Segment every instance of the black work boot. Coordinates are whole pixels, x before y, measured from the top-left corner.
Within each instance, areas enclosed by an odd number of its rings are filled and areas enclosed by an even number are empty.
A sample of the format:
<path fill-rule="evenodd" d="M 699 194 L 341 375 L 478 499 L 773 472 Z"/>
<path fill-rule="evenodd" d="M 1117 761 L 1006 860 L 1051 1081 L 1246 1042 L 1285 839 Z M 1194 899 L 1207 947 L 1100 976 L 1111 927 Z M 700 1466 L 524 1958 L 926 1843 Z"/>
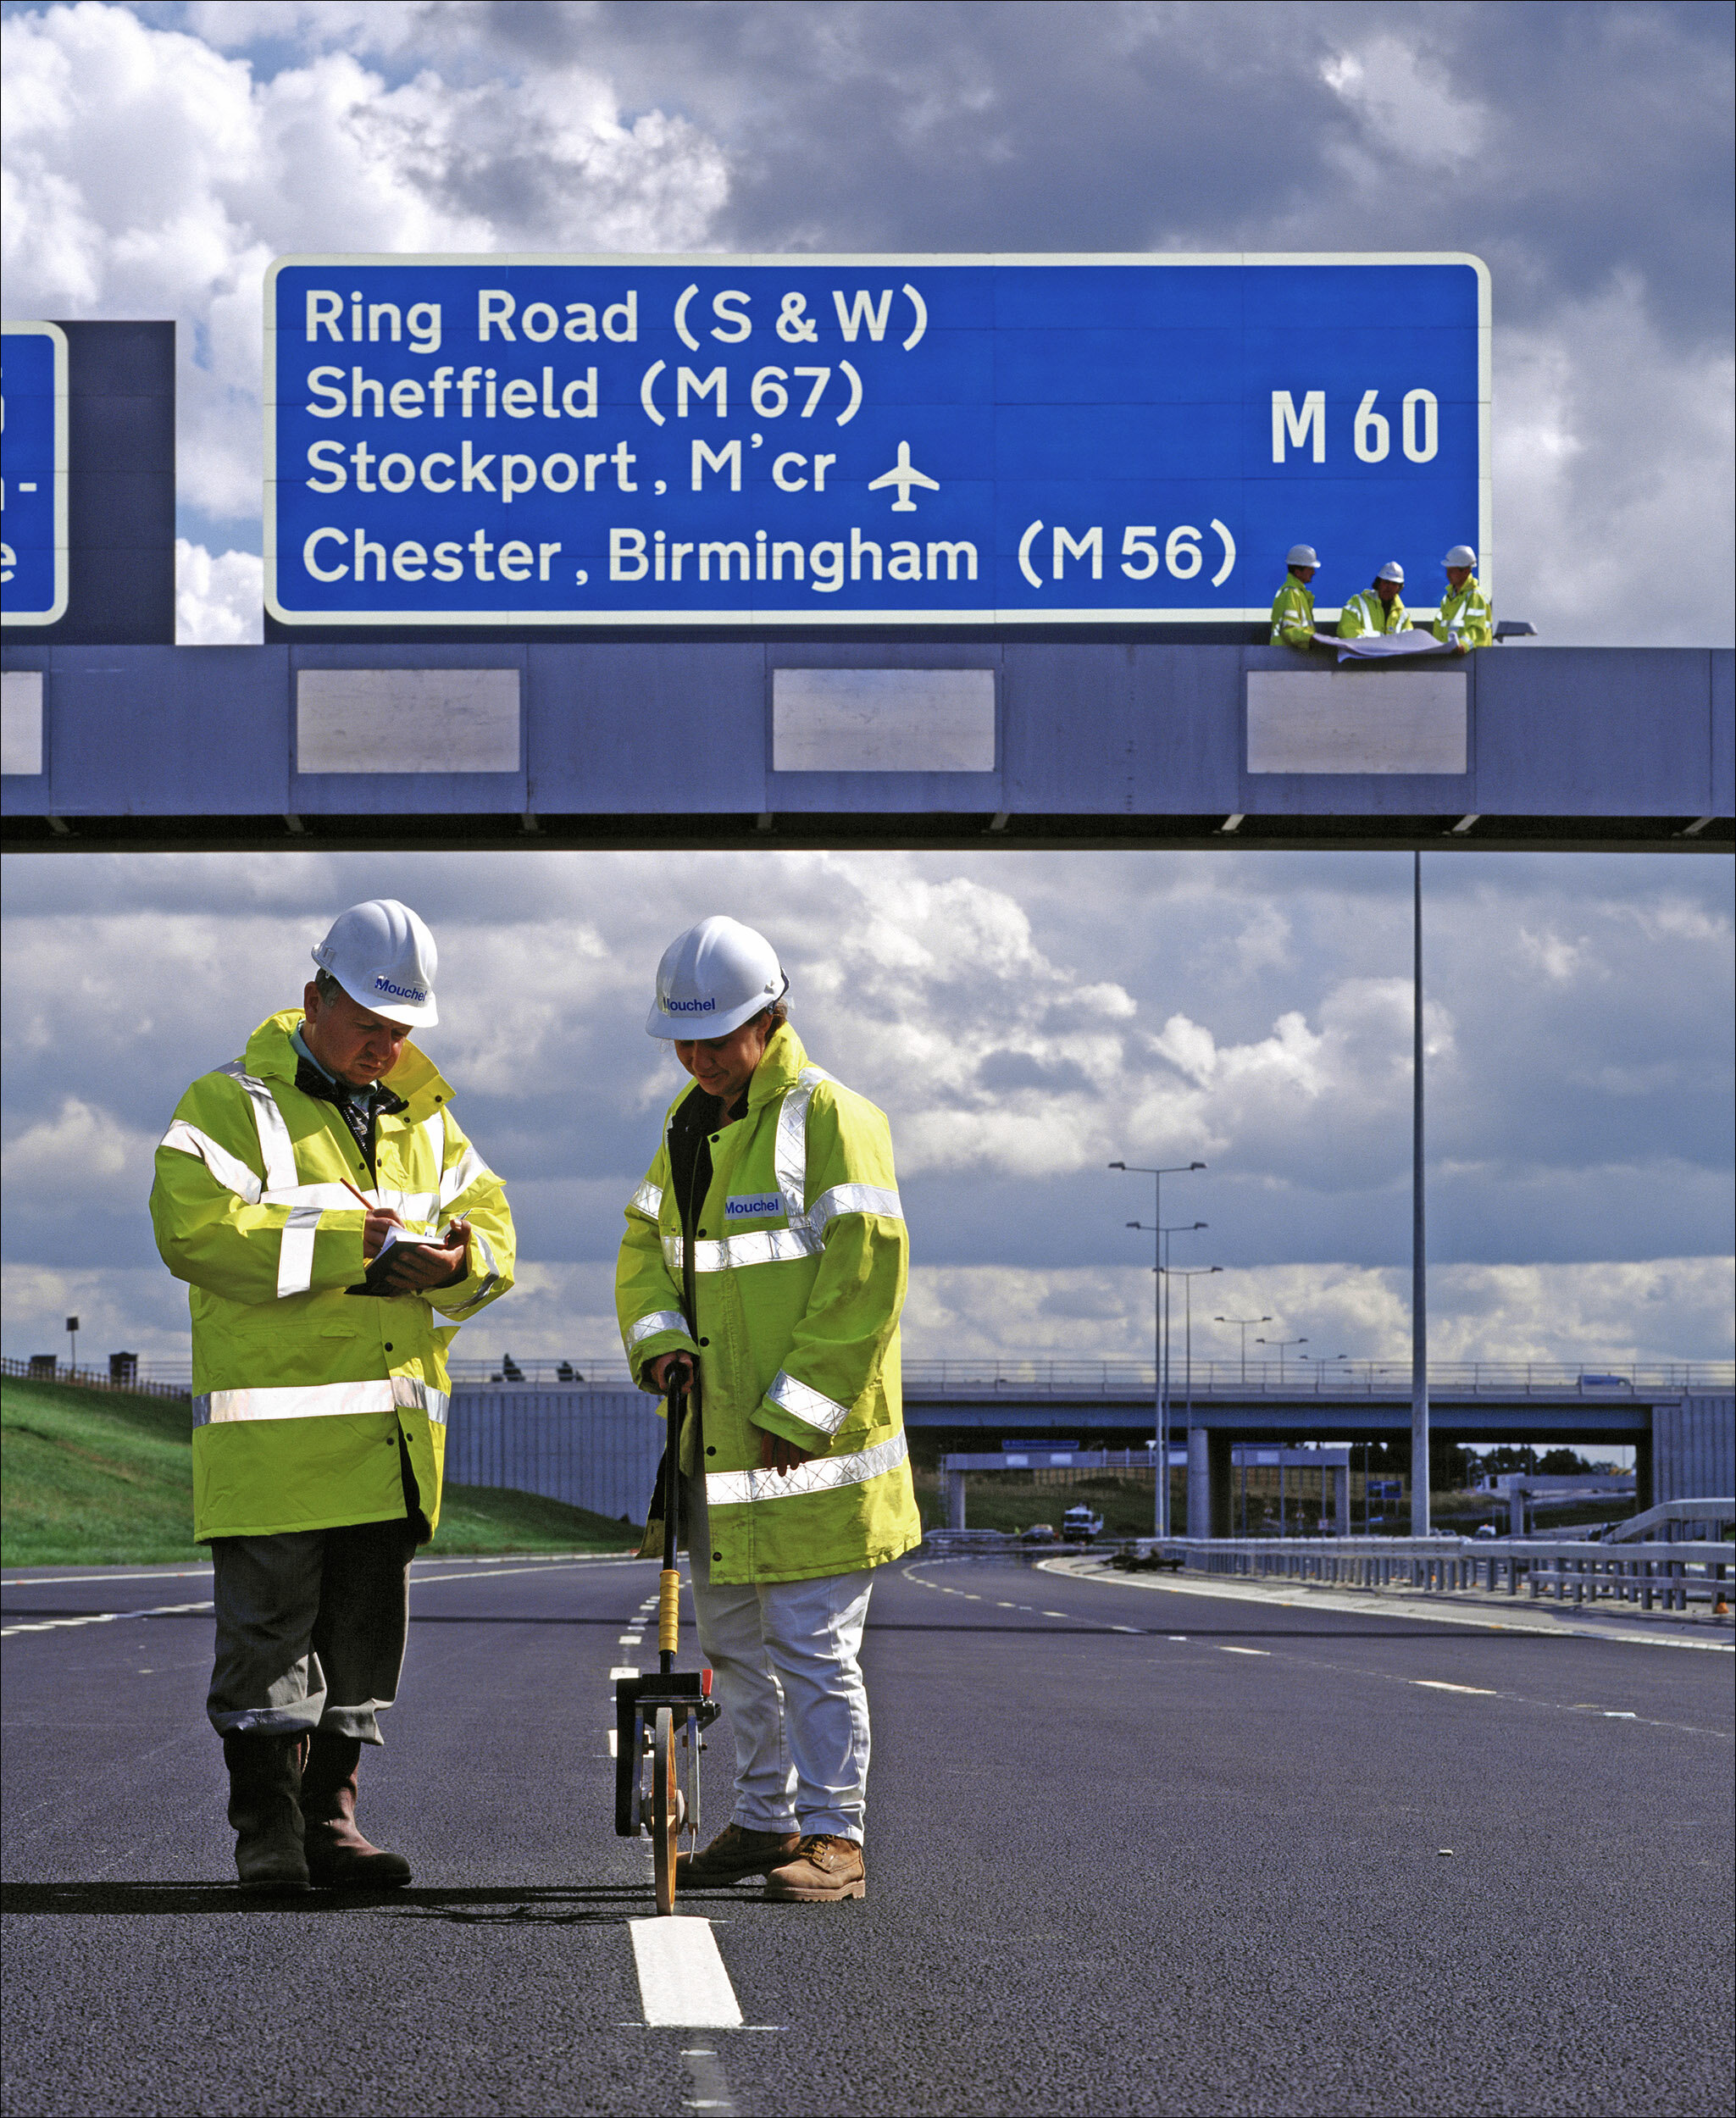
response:
<path fill-rule="evenodd" d="M 355 1822 L 361 1741 L 319 1729 L 312 1737 L 310 1755 L 302 1777 L 302 1803 L 305 1821 L 308 1871 L 313 1884 L 331 1888 L 375 1888 L 402 1886 L 412 1880 L 412 1870 L 403 1857 L 374 1847 L 361 1833 Z"/>
<path fill-rule="evenodd" d="M 224 1735 L 224 1754 L 231 1786 L 227 1818 L 236 1832 L 236 1862 L 241 1887 L 265 1890 L 302 1891 L 309 1888 L 309 1869 L 304 1849 L 303 1820 L 300 1803 L 305 1734 L 270 1731 L 252 1731 Z"/>

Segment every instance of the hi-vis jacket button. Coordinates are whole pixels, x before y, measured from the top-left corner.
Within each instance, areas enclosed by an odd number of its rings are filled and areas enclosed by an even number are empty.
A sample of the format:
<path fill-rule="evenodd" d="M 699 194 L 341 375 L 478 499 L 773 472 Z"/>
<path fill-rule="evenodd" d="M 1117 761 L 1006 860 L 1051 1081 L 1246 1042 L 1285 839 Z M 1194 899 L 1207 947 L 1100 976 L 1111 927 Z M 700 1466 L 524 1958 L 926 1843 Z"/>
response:
<path fill-rule="evenodd" d="M 723 1558 L 723 1554 L 719 1551 L 714 1551 L 713 1555 L 713 1558 L 714 1561 L 721 1561 Z"/>
<path fill-rule="evenodd" d="M 702 1348 L 708 1346 L 709 1341 L 708 1337 L 701 1337 L 699 1343 Z"/>
<path fill-rule="evenodd" d="M 717 1451 L 714 1445 L 707 1445 L 706 1452 L 708 1456 L 715 1456 Z"/>

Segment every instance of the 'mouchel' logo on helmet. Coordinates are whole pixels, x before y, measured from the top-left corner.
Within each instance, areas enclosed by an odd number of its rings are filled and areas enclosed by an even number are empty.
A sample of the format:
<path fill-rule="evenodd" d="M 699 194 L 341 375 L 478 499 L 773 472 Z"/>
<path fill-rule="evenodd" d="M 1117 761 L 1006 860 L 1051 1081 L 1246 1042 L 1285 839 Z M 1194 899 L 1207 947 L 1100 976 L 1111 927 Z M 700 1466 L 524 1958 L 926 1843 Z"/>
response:
<path fill-rule="evenodd" d="M 427 996 L 424 990 L 399 985 L 383 974 L 376 974 L 373 989 L 391 997 L 408 1001 L 415 1005 L 425 1004 Z"/>
<path fill-rule="evenodd" d="M 679 1000 L 667 995 L 660 997 L 660 1002 L 664 1012 L 672 1014 L 710 1012 L 715 1011 L 717 1005 L 715 998 L 699 1000 Z"/>

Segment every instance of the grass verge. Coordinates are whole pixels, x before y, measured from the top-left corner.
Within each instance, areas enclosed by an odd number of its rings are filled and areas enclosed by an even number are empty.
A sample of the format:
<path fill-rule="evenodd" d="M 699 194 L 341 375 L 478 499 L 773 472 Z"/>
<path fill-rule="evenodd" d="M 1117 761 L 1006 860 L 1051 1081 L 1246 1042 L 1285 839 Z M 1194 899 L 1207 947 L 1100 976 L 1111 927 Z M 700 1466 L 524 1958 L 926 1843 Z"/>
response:
<path fill-rule="evenodd" d="M 190 1407 L 186 1400 L 96 1390 L 8 1378 L 0 1385 L 0 1565 L 14 1567 L 53 1565 L 157 1564 L 208 1559 L 208 1549 L 192 1541 Z M 633 1527 L 535 1494 L 448 1484 L 440 1527 L 429 1553 L 437 1555 L 623 1550 L 638 1541 Z"/>

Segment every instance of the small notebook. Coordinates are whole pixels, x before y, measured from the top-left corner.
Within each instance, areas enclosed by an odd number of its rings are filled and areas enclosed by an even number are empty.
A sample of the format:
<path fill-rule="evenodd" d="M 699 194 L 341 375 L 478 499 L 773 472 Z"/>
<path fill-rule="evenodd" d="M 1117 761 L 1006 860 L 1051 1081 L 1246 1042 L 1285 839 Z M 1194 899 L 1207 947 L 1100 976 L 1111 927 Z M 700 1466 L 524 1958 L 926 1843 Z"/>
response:
<path fill-rule="evenodd" d="M 351 1295 L 386 1296 L 389 1291 L 383 1284 L 395 1250 L 408 1247 L 448 1247 L 453 1239 L 451 1226 L 445 1232 L 419 1234 L 394 1225 L 387 1228 L 381 1247 L 368 1265 L 364 1281 L 345 1290 Z"/>

